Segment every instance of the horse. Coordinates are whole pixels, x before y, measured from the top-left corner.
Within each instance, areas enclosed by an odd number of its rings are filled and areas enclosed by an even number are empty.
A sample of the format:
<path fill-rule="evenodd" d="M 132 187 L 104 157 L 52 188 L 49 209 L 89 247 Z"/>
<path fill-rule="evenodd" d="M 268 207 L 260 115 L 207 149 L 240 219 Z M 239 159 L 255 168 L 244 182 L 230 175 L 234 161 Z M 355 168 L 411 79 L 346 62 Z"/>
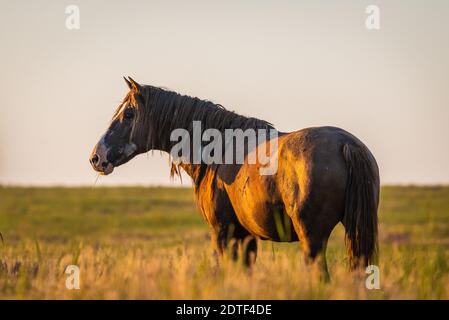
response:
<path fill-rule="evenodd" d="M 277 148 L 275 154 L 277 169 L 273 174 L 260 174 L 261 163 L 207 163 L 202 160 L 194 162 L 191 156 L 181 161 L 171 161 L 171 175 L 179 174 L 182 169 L 192 178 L 196 202 L 205 220 L 210 227 L 212 246 L 218 257 L 230 251 L 234 259 L 240 258 L 249 267 L 256 261 L 258 241 L 294 242 L 299 240 L 304 258 L 308 265 L 317 265 L 327 279 L 329 278 L 325 254 L 327 243 L 333 229 L 339 222 L 345 227 L 345 240 L 349 269 L 354 270 L 370 264 L 377 259 L 378 235 L 379 170 L 375 158 L 366 146 L 357 138 L 343 129 L 327 126 L 307 128 L 292 132 L 279 132 L 275 138 L 268 137 L 257 144 L 258 148 L 276 141 Z M 201 123 L 203 131 L 212 128 L 223 134 L 228 129 L 247 129 L 270 130 L 275 128 L 270 122 L 240 115 L 212 102 L 150 85 L 142 85 L 131 78 L 124 78 L 130 90 L 115 112 L 108 128 L 91 153 L 90 162 L 94 170 L 103 175 L 108 175 L 117 167 L 127 162 L 139 154 L 154 150 L 169 152 L 175 145 L 170 134 L 179 127 L 189 134 L 193 133 L 193 122 Z M 245 153 L 245 160 L 256 151 L 247 149 Z M 190 143 L 190 147 L 195 149 L 194 144 Z M 202 143 L 195 147 L 202 148 Z"/>

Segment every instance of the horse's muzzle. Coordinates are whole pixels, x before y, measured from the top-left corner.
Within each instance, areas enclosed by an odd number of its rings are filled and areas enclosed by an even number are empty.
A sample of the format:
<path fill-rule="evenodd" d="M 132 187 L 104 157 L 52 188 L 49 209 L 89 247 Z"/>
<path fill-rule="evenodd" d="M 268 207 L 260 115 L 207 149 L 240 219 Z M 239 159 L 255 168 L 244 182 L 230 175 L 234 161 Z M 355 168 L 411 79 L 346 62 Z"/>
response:
<path fill-rule="evenodd" d="M 113 172 L 114 168 L 113 163 L 109 162 L 107 158 L 108 150 L 104 144 L 100 142 L 95 147 L 91 154 L 90 158 L 90 162 L 94 170 L 98 172 L 103 175 L 107 175 Z"/>

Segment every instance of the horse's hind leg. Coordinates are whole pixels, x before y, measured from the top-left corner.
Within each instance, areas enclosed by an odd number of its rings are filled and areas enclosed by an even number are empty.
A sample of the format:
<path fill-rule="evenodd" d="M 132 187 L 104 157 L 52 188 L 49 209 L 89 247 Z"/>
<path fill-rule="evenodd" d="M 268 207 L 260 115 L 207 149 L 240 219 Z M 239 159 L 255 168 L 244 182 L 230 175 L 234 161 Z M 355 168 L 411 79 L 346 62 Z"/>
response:
<path fill-rule="evenodd" d="M 326 248 L 329 237 L 332 231 L 338 222 L 338 217 L 333 214 L 327 214 L 321 211 L 316 211 L 312 212 L 309 208 L 307 212 L 303 209 L 297 211 L 292 218 L 294 227 L 302 247 L 305 260 L 308 265 L 315 267 L 317 267 L 323 280 L 327 281 L 330 279 L 326 259 Z"/>
<path fill-rule="evenodd" d="M 313 239 L 313 236 L 299 241 L 301 241 L 305 259 L 306 263 L 313 267 L 317 267 L 320 273 L 320 275 L 324 281 L 329 281 L 330 279 L 329 273 L 327 265 L 326 255 L 327 239 L 322 238 Z"/>

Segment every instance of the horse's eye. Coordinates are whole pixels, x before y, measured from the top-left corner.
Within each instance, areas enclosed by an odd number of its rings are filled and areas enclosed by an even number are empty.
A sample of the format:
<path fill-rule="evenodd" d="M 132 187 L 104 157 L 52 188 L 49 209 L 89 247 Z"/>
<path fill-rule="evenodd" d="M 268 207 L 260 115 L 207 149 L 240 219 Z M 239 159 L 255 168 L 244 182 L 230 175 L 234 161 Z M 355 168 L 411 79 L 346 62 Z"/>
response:
<path fill-rule="evenodd" d="M 134 112 L 130 111 L 125 111 L 124 115 L 124 119 L 129 120 L 133 119 L 134 115 Z"/>

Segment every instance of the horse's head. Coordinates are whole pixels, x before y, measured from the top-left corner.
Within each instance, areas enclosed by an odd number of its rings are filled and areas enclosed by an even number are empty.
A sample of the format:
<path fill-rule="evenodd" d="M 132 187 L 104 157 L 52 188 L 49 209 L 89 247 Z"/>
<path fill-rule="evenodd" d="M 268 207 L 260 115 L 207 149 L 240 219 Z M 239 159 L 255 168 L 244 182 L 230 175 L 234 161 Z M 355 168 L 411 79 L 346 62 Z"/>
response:
<path fill-rule="evenodd" d="M 139 103 L 142 103 L 142 98 L 139 93 L 142 88 L 137 82 L 130 78 L 128 79 L 124 78 L 129 87 L 130 91 L 117 110 L 108 129 L 94 148 L 90 157 L 90 162 L 94 170 L 104 175 L 112 173 L 113 169 L 118 166 L 127 162 L 137 155 L 146 151 L 141 139 L 136 135 L 135 130 L 138 115 Z"/>

